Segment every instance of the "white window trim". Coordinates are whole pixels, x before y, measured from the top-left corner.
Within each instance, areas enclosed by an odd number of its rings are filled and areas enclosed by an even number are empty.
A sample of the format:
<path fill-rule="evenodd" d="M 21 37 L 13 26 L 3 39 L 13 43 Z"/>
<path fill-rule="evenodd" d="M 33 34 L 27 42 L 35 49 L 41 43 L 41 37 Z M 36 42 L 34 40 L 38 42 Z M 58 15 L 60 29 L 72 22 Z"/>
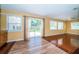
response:
<path fill-rule="evenodd" d="M 9 32 L 22 32 L 22 16 L 18 16 L 12 15 L 6 15 L 6 23 L 7 21 L 6 26 L 6 30 Z M 8 22 L 8 18 L 9 16 L 20 17 L 21 19 L 21 30 L 17 31 L 19 30 L 15 31 L 9 31 L 8 25 L 9 27 Z"/>

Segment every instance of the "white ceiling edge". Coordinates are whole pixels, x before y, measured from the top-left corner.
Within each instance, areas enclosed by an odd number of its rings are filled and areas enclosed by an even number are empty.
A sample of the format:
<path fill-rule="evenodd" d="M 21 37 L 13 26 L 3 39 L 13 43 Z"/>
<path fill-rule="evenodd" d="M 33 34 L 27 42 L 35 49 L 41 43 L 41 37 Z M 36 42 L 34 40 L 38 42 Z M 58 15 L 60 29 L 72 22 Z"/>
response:
<path fill-rule="evenodd" d="M 46 5 L 48 4 L 44 5 L 42 4 L 40 5 L 38 4 L 34 5 L 30 4 L 29 6 L 28 4 L 26 5 L 27 4 L 23 5 L 19 4 L 19 5 L 16 4 L 8 5 L 5 4 L 0 6 L 2 6 L 2 9 L 13 10 L 19 11 L 20 13 L 20 11 L 23 12 L 24 12 L 37 15 L 44 16 L 48 16 L 52 18 L 64 19 L 63 18 L 65 19 L 63 20 L 70 20 L 71 14 L 72 9 L 78 7 L 78 3 L 77 5 L 73 4 L 72 5 L 66 4 L 68 5 L 62 4 L 64 5 L 59 4 L 61 5 L 56 4 L 52 5 L 54 4 L 50 4 Z M 54 6 L 55 6 L 55 7 L 54 8 Z M 25 7 L 26 7 L 26 8 L 25 9 Z"/>
<path fill-rule="evenodd" d="M 38 14 L 30 13 L 29 12 L 22 12 L 22 11 L 13 10 L 16 11 L 18 14 L 19 12 L 23 14 L 23 16 L 32 17 L 36 18 L 37 17 L 37 18 L 44 18 L 48 16 L 42 16 Z M 15 14 L 8 13 L 8 14 L 5 13 L 0 13 L 1 15 L 15 15 Z M 4 8 L 1 8 L 2 10 L 9 10 Z M 13 11 L 12 9 L 11 11 Z M 10 10 L 10 9 L 9 9 Z"/>

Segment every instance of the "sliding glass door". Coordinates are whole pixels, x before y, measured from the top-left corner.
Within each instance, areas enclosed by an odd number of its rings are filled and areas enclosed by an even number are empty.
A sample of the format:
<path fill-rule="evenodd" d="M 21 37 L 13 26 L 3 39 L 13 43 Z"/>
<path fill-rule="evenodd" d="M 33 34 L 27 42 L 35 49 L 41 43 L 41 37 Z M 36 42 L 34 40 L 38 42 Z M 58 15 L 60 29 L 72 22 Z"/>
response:
<path fill-rule="evenodd" d="M 29 17 L 28 22 L 28 37 L 41 37 L 43 33 L 43 19 L 35 18 Z"/>

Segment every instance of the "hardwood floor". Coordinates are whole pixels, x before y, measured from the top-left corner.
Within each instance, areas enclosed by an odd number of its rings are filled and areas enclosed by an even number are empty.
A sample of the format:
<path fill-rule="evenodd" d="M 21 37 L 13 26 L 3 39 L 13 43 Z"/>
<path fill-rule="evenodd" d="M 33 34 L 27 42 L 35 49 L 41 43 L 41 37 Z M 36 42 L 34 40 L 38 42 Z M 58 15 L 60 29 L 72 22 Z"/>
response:
<path fill-rule="evenodd" d="M 44 39 L 43 39 L 39 37 L 35 37 L 30 39 L 28 40 L 30 41 L 20 41 L 15 43 L 11 49 L 10 48 L 9 54 L 66 54 L 68 53 L 63 50 L 57 47 Z"/>
<path fill-rule="evenodd" d="M 54 39 L 56 36 L 51 36 L 51 38 L 49 37 L 48 38 L 40 38 L 40 37 L 29 38 L 28 41 L 18 41 L 14 43 L 15 42 L 8 43 L 4 45 L 2 48 L 0 48 L 0 54 L 10 53 L 9 54 L 66 54 L 66 53 L 71 53 L 71 54 L 74 54 L 75 53 L 75 54 L 79 54 L 79 48 L 77 48 L 73 46 L 70 44 L 70 39 L 68 37 L 71 37 L 67 35 L 66 37 L 64 35 L 63 38 L 66 38 L 64 39 L 64 44 L 63 45 L 60 45 L 58 44 L 58 39 L 60 39 L 62 36 L 57 36 L 57 38 L 56 39 Z M 65 43 L 66 41 L 67 43 Z M 72 37 L 72 36 L 71 36 Z M 68 41 L 69 40 L 69 41 Z"/>
<path fill-rule="evenodd" d="M 58 44 L 58 40 L 52 40 L 47 42 L 53 43 L 52 44 L 54 44 L 54 45 L 67 52 L 67 53 L 69 53 L 69 54 L 76 54 L 76 53 L 79 54 L 79 52 L 77 52 L 79 50 L 79 48 L 73 46 L 72 45 L 67 45 L 67 44 L 66 45 L 63 44 L 61 45 Z M 53 42 L 52 42 L 53 41 Z"/>
<path fill-rule="evenodd" d="M 13 42 L 9 43 L 5 43 L 0 49 L 0 54 L 7 54 L 10 50 L 14 44 L 16 42 Z"/>
<path fill-rule="evenodd" d="M 51 36 L 45 37 L 46 40 L 53 44 L 62 49 L 70 54 L 77 54 L 75 53 L 79 54 L 79 47 L 77 47 L 73 45 L 72 46 L 71 39 L 77 40 L 75 39 L 79 39 L 79 35 L 66 33 L 64 34 L 60 34 Z M 58 41 L 61 40 L 62 38 L 62 41 L 60 43 L 62 42 L 61 46 Z"/>

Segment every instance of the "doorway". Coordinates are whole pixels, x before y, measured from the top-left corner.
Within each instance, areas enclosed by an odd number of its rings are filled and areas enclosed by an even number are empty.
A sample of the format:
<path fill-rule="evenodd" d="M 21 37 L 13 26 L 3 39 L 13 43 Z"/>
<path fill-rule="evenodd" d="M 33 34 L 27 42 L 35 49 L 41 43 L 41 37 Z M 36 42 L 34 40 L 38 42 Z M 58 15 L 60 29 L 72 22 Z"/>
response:
<path fill-rule="evenodd" d="M 28 38 L 38 37 L 42 37 L 43 35 L 43 19 L 35 18 L 29 17 L 28 20 Z"/>

